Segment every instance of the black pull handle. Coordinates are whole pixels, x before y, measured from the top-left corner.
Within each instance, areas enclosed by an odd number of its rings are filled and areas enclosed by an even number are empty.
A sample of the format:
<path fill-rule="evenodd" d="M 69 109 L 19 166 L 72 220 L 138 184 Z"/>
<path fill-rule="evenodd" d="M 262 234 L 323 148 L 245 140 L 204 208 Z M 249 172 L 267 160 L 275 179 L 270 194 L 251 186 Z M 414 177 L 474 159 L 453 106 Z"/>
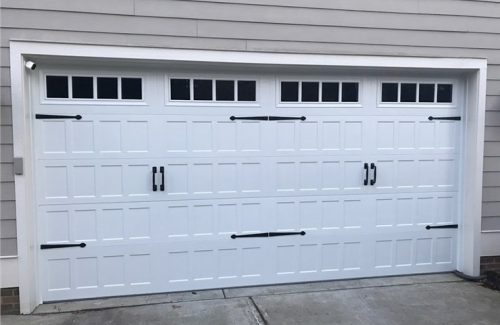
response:
<path fill-rule="evenodd" d="M 302 231 L 298 232 L 271 232 L 269 233 L 269 237 L 285 236 L 294 235 L 299 235 L 303 236 L 307 233 L 305 231 Z"/>
<path fill-rule="evenodd" d="M 160 168 L 161 177 L 161 181 L 160 190 L 163 191 L 165 190 L 165 179 L 164 168 L 162 165 Z"/>
<path fill-rule="evenodd" d="M 268 116 L 252 116 L 242 117 L 230 116 L 230 120 L 232 121 L 237 120 L 259 120 L 266 121 L 268 120 Z"/>
<path fill-rule="evenodd" d="M 155 166 L 156 167 L 152 167 L 152 189 L 153 191 L 157 191 L 156 179 L 157 167 Z"/>
<path fill-rule="evenodd" d="M 40 249 L 51 249 L 60 248 L 75 247 L 79 247 L 83 248 L 87 246 L 86 245 L 83 241 L 82 243 L 76 244 L 42 244 L 40 245 Z"/>
<path fill-rule="evenodd" d="M 305 121 L 306 119 L 306 117 L 305 116 L 295 117 L 289 117 L 273 116 L 269 116 L 269 121 L 286 120 L 298 120 Z"/>
<path fill-rule="evenodd" d="M 446 117 L 437 117 L 429 116 L 428 119 L 429 121 L 438 120 L 447 120 L 460 121 L 461 119 L 461 117 L 460 116 Z"/>
<path fill-rule="evenodd" d="M 428 225 L 425 227 L 427 230 L 434 229 L 445 229 L 449 228 L 453 229 L 454 228 L 458 228 L 458 224 L 451 224 L 449 225 L 444 225 L 432 226 Z"/>
<path fill-rule="evenodd" d="M 35 117 L 37 119 L 72 119 L 81 120 L 83 116 L 79 115 L 59 115 L 41 114 L 36 114 Z"/>
<path fill-rule="evenodd" d="M 370 185 L 372 185 L 372 186 L 376 183 L 377 177 L 377 168 L 375 164 L 376 163 L 371 163 L 371 164 L 370 168 L 374 171 L 373 176 L 373 178 L 374 179 L 370 180 Z"/>
<path fill-rule="evenodd" d="M 269 233 L 268 232 L 264 232 L 262 233 L 246 234 L 240 235 L 232 234 L 231 237 L 232 239 L 241 238 L 245 238 L 262 237 L 269 237 Z"/>
<path fill-rule="evenodd" d="M 368 185 L 369 171 L 368 167 L 368 163 L 364 163 L 365 174 L 364 185 L 366 186 Z"/>

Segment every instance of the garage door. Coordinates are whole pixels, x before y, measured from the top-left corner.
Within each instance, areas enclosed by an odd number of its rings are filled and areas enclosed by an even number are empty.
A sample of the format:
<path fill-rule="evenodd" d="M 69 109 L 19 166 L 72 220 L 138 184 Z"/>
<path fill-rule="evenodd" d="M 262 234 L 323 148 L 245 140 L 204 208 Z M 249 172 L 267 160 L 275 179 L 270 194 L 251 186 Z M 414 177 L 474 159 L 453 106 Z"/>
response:
<path fill-rule="evenodd" d="M 395 78 L 370 74 L 351 76 L 335 74 L 301 75 L 241 72 L 237 74 L 147 70 L 70 70 L 53 68 L 42 70 L 33 86 L 32 104 L 35 114 L 37 218 L 39 249 L 38 261 L 43 301 L 266 284 L 446 271 L 455 270 L 460 184 L 461 110 L 460 81 L 441 77 Z"/>

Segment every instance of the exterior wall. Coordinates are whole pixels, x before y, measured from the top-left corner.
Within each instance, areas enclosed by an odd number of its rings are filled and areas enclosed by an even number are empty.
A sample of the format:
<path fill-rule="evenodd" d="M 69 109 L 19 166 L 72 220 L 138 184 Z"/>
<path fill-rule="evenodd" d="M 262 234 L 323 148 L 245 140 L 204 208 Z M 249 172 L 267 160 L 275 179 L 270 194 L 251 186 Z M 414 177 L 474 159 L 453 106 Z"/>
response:
<path fill-rule="evenodd" d="M 443 0 L 384 0 L 376 1 L 354 0 L 231 0 L 109 0 L 104 2 L 99 0 L 75 1 L 55 0 L 48 2 L 33 0 L 3 0 L 1 5 L 0 74 L 0 256 L 16 255 L 15 199 L 12 166 L 12 122 L 9 63 L 9 40 L 18 40 L 151 47 L 274 52 L 405 56 L 488 58 L 488 75 L 484 170 L 483 207 L 483 230 L 500 230 L 500 3 L 494 1 Z"/>
<path fill-rule="evenodd" d="M 20 310 L 19 297 L 19 289 L 16 287 L 12 287 L 10 288 L 4 288 L 0 289 L 0 314 L 4 315 L 7 314 L 19 314 Z"/>

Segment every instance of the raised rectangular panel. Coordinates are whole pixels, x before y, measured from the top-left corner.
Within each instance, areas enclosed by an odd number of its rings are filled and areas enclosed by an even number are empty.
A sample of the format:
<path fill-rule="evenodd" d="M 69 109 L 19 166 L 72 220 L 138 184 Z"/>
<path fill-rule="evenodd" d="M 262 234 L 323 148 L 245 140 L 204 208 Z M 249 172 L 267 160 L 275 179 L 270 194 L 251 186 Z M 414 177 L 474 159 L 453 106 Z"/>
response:
<path fill-rule="evenodd" d="M 197 281 L 204 280 L 210 280 L 214 278 L 217 272 L 216 267 L 216 261 L 213 250 L 196 250 L 192 252 L 191 261 L 191 272 L 193 280 Z"/>
<path fill-rule="evenodd" d="M 294 245 L 288 245 L 286 246 L 276 246 L 276 273 L 279 275 L 292 274 L 298 271 L 298 256 L 297 247 Z"/>
<path fill-rule="evenodd" d="M 278 162 L 276 165 L 276 187 L 277 191 L 294 191 L 297 186 L 297 179 L 296 166 L 294 162 Z"/>
<path fill-rule="evenodd" d="M 166 234 L 170 237 L 189 236 L 189 206 L 169 206 L 167 210 L 165 218 L 164 227 Z"/>
<path fill-rule="evenodd" d="M 458 125 L 456 122 L 440 121 L 436 126 L 437 148 L 444 150 L 454 150 L 456 146 L 458 137 Z"/>
<path fill-rule="evenodd" d="M 295 202 L 276 202 L 276 231 L 291 231 L 299 229 L 299 215 L 296 207 Z"/>
<path fill-rule="evenodd" d="M 363 215 L 364 208 L 361 200 L 344 200 L 344 228 L 360 228 L 361 226 Z"/>
<path fill-rule="evenodd" d="M 375 186 L 379 189 L 388 189 L 394 187 L 394 160 L 388 160 L 384 161 L 382 160 L 376 162 L 377 172 L 377 180 Z M 369 172 L 372 173 L 372 171 Z"/>
<path fill-rule="evenodd" d="M 416 182 L 415 178 L 417 176 L 415 172 L 416 170 L 416 165 L 415 161 L 411 160 L 399 160 L 397 163 L 397 178 L 396 183 L 399 188 L 409 188 L 414 186 Z"/>
<path fill-rule="evenodd" d="M 236 278 L 241 273 L 240 268 L 240 262 L 239 264 L 240 259 L 239 254 L 237 249 L 219 249 L 218 252 L 218 278 L 223 279 L 232 278 Z"/>
<path fill-rule="evenodd" d="M 343 179 L 343 175 L 340 162 L 338 161 L 324 161 L 321 165 L 321 173 L 322 189 L 327 191 L 332 190 L 340 190 L 342 186 Z"/>
<path fill-rule="evenodd" d="M 262 167 L 260 163 L 242 163 L 240 167 L 241 168 L 240 185 L 242 192 L 260 192 L 262 189 Z"/>
<path fill-rule="evenodd" d="M 395 243 L 395 265 L 398 266 L 410 266 L 412 263 L 412 240 L 410 239 L 403 239 L 401 240 L 396 240 Z"/>
<path fill-rule="evenodd" d="M 189 178 L 190 182 L 190 191 L 195 194 L 203 194 L 212 193 L 213 185 L 213 178 L 212 174 L 213 164 L 193 164 L 191 168 L 191 174 Z"/>
<path fill-rule="evenodd" d="M 216 169 L 215 188 L 217 192 L 222 193 L 235 193 L 237 190 L 237 177 L 238 173 L 237 168 L 237 163 L 220 163 L 216 165 Z"/>
<path fill-rule="evenodd" d="M 416 212 L 415 223 L 418 224 L 422 225 L 426 224 L 433 223 L 435 212 L 435 205 L 434 198 L 430 197 L 421 197 L 417 199 L 417 210 Z"/>
<path fill-rule="evenodd" d="M 264 221 L 267 216 L 263 215 L 262 207 L 260 203 L 243 203 L 240 207 L 240 226 L 242 232 L 255 232 L 264 231 L 263 227 L 266 225 Z"/>
<path fill-rule="evenodd" d="M 343 227 L 343 209 L 341 201 L 321 201 L 322 225 L 322 229 L 337 229 Z"/>
<path fill-rule="evenodd" d="M 315 230 L 321 228 L 321 209 L 319 203 L 316 201 L 304 201 L 299 203 L 299 210 L 300 230 Z"/>
<path fill-rule="evenodd" d="M 432 260 L 432 239 L 430 238 L 421 238 L 416 240 L 416 248 L 415 246 L 416 254 L 416 264 L 419 265 L 427 264 L 431 264 Z"/>
<path fill-rule="evenodd" d="M 125 171 L 125 175 L 126 175 L 124 179 L 125 191 L 129 196 L 149 196 L 152 187 L 151 172 L 151 167 L 146 164 L 138 164 L 136 165 L 128 165 Z"/>
<path fill-rule="evenodd" d="M 96 197 L 95 174 L 95 166 L 83 166 L 75 165 L 73 168 L 73 195 L 75 198 L 84 197 Z"/>
<path fill-rule="evenodd" d="M 344 189 L 360 189 L 363 184 L 365 177 L 365 172 L 363 168 L 363 163 L 360 161 L 344 161 Z"/>
<path fill-rule="evenodd" d="M 450 237 L 440 237 L 435 239 L 435 249 L 434 262 L 437 263 L 451 263 L 453 260 L 453 251 L 452 253 L 453 247 L 453 239 Z"/>
<path fill-rule="evenodd" d="M 261 126 L 259 122 L 243 122 L 238 124 L 237 133 L 237 137 L 238 149 L 244 151 L 257 151 L 261 150 Z"/>
<path fill-rule="evenodd" d="M 46 199 L 67 198 L 69 197 L 68 188 L 68 175 L 66 166 L 46 166 L 44 169 L 44 175 L 45 177 L 43 185 L 45 187 L 45 191 L 44 195 Z"/>
<path fill-rule="evenodd" d="M 299 142 L 300 150 L 307 150 L 309 151 L 314 150 L 318 150 L 318 122 L 304 122 L 298 124 L 300 132 L 299 133 Z"/>
<path fill-rule="evenodd" d="M 126 269 L 128 282 L 131 285 L 143 285 L 150 284 L 151 278 L 151 256 L 148 254 L 137 254 L 135 255 L 131 255 L 128 257 Z"/>
<path fill-rule="evenodd" d="M 309 244 L 305 245 L 299 245 L 299 271 L 302 273 L 308 273 L 317 272 L 320 267 L 319 263 L 321 261 L 319 245 L 315 244 Z"/>
<path fill-rule="evenodd" d="M 190 222 L 190 233 L 194 235 L 213 235 L 213 205 L 194 205 L 192 208 Z"/>
<path fill-rule="evenodd" d="M 320 186 L 321 182 L 320 177 L 320 173 L 321 169 L 317 162 L 300 162 L 298 166 L 299 166 L 299 189 L 302 191 L 306 191 L 317 190 Z"/>
<path fill-rule="evenodd" d="M 395 200 L 391 199 L 376 199 L 376 227 L 390 226 L 394 225 L 396 220 L 396 207 Z"/>
<path fill-rule="evenodd" d="M 415 217 L 415 200 L 412 198 L 398 198 L 397 200 L 396 198 L 397 204 L 397 213 L 396 222 L 398 226 L 412 225 L 414 221 L 413 221 Z"/>
<path fill-rule="evenodd" d="M 44 154 L 61 153 L 66 153 L 67 150 L 66 145 L 66 125 L 65 121 L 42 121 L 42 135 L 43 141 L 42 146 Z"/>
<path fill-rule="evenodd" d="M 187 136 L 188 132 L 187 131 L 187 122 L 183 121 L 167 121 L 165 127 L 166 127 L 163 139 L 161 140 L 165 142 L 167 152 L 186 152 L 188 147 Z"/>
<path fill-rule="evenodd" d="M 386 241 L 376 241 L 375 244 L 375 262 L 374 264 L 375 268 L 380 268 L 391 267 L 392 265 L 392 241 L 388 240 Z"/>
<path fill-rule="evenodd" d="M 238 226 L 238 213 L 236 204 L 221 204 L 217 206 L 217 229 L 219 234 L 225 234 L 234 233 L 238 232 L 239 227 Z"/>
<path fill-rule="evenodd" d="M 457 172 L 455 160 L 440 159 L 437 161 L 436 176 L 437 182 L 437 186 L 443 188 L 452 187 L 456 185 Z"/>
<path fill-rule="evenodd" d="M 125 215 L 125 228 L 126 234 L 129 239 L 143 239 L 150 238 L 151 234 L 151 220 L 150 209 L 146 207 L 142 208 L 131 208 L 126 210 Z"/>
<path fill-rule="evenodd" d="M 47 211 L 45 214 L 45 239 L 48 243 L 57 242 L 70 242 L 70 229 L 69 212 L 65 210 L 63 211 Z"/>
<path fill-rule="evenodd" d="M 128 152 L 149 152 L 149 128 L 148 121 L 128 121 L 124 123 L 123 140 L 123 149 Z"/>
<path fill-rule="evenodd" d="M 212 123 L 209 121 L 196 121 L 191 123 L 191 127 L 190 134 L 191 142 L 190 146 L 193 151 L 198 152 L 206 152 L 212 150 Z"/>
<path fill-rule="evenodd" d="M 122 255 L 117 255 L 115 256 L 103 256 L 100 261 L 99 273 L 100 283 L 105 287 L 125 286 L 125 257 Z"/>
<path fill-rule="evenodd" d="M 94 136 L 94 125 L 92 121 L 75 121 L 71 123 L 72 128 L 71 147 L 73 153 L 91 153 L 95 151 Z"/>
<path fill-rule="evenodd" d="M 361 244 L 358 242 L 347 242 L 343 244 L 343 269 L 346 270 L 353 270 L 360 269 L 361 255 L 360 257 L 361 249 Z"/>
<path fill-rule="evenodd" d="M 77 258 L 75 261 L 76 281 L 76 289 L 96 288 L 98 285 L 98 265 L 96 257 L 85 257 L 81 258 Z"/>
<path fill-rule="evenodd" d="M 100 195 L 104 197 L 115 197 L 123 195 L 123 186 L 122 182 L 123 178 L 122 165 L 102 165 L 97 170 L 98 177 L 97 178 L 97 189 Z"/>
<path fill-rule="evenodd" d="M 166 168 L 165 173 L 165 177 L 166 189 L 167 193 L 172 195 L 183 194 L 188 194 L 188 166 L 185 164 L 169 164 Z"/>
<path fill-rule="evenodd" d="M 68 257 L 63 259 L 48 259 L 47 264 L 48 290 L 50 291 L 69 290 L 71 287 L 71 261 Z"/>
<path fill-rule="evenodd" d="M 454 197 L 438 197 L 437 200 L 437 211 L 436 216 L 435 223 L 452 223 L 455 219 L 455 209 L 457 205 L 456 201 Z"/>
<path fill-rule="evenodd" d="M 167 259 L 167 264 L 169 267 L 165 270 L 168 275 L 169 282 L 187 282 L 190 275 L 189 270 L 189 253 L 186 251 L 177 251 L 175 252 L 169 252 Z"/>
<path fill-rule="evenodd" d="M 363 133 L 362 122 L 349 121 L 344 123 L 344 150 L 361 150 L 363 146 Z"/>
<path fill-rule="evenodd" d="M 97 240 L 97 215 L 96 210 L 92 209 L 87 210 L 75 210 L 73 213 L 73 218 L 72 227 L 75 241 L 93 241 Z"/>
<path fill-rule="evenodd" d="M 424 188 L 427 187 L 433 187 L 435 184 L 436 174 L 434 168 L 434 160 L 419 160 L 418 163 L 418 187 Z"/>
<path fill-rule="evenodd" d="M 340 122 L 323 122 L 322 127 L 322 150 L 340 150 L 341 145 L 340 128 Z"/>
<path fill-rule="evenodd" d="M 434 149 L 435 145 L 435 123 L 433 122 L 419 122 L 418 125 L 418 148 L 420 149 L 427 150 Z"/>
<path fill-rule="evenodd" d="M 103 240 L 122 240 L 124 237 L 124 213 L 123 209 L 103 209 L 98 217 L 98 225 L 99 237 Z"/>
<path fill-rule="evenodd" d="M 296 126 L 294 122 L 276 122 L 276 135 L 277 151 L 291 151 L 295 150 L 295 144 L 296 136 L 295 134 Z"/>
<path fill-rule="evenodd" d="M 326 243 L 321 246 L 321 272 L 327 272 L 338 271 L 340 268 L 340 244 L 336 243 Z"/>
<path fill-rule="evenodd" d="M 236 123 L 232 122 L 217 122 L 216 127 L 216 149 L 219 151 L 236 151 L 237 147 L 236 142 L 237 137 L 236 128 Z"/>
<path fill-rule="evenodd" d="M 259 247 L 250 247 L 246 248 L 243 248 L 241 256 L 242 262 L 242 277 L 251 277 L 260 276 L 261 271 L 263 270 L 262 266 L 265 262 L 265 256 L 263 250 Z"/>
<path fill-rule="evenodd" d="M 376 144 L 378 150 L 390 150 L 394 149 L 394 138 L 395 131 L 394 122 L 382 121 L 377 122 Z"/>
<path fill-rule="evenodd" d="M 397 135 L 398 143 L 398 149 L 402 150 L 406 150 L 415 149 L 415 122 L 411 122 L 401 121 L 403 122 L 399 122 L 398 127 L 398 137 Z"/>
<path fill-rule="evenodd" d="M 121 123 L 120 121 L 99 121 L 97 128 L 97 138 L 99 151 L 105 153 L 121 152 L 122 148 Z"/>

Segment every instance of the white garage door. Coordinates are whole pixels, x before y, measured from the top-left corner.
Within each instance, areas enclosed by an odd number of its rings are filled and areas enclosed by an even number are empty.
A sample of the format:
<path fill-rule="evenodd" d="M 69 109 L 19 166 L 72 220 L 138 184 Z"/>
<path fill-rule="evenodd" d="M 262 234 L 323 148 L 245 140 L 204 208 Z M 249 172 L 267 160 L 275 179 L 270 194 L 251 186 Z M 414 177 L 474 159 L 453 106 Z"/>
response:
<path fill-rule="evenodd" d="M 373 75 L 352 78 L 335 74 L 312 76 L 301 75 L 189 73 L 146 70 L 136 71 L 68 70 L 44 69 L 33 87 L 33 106 L 36 114 L 35 125 L 39 258 L 39 266 L 43 301 L 238 286 L 456 270 L 456 251 L 460 173 L 461 122 L 457 118 L 462 112 L 461 85 L 457 80 L 440 78 L 390 78 Z"/>

